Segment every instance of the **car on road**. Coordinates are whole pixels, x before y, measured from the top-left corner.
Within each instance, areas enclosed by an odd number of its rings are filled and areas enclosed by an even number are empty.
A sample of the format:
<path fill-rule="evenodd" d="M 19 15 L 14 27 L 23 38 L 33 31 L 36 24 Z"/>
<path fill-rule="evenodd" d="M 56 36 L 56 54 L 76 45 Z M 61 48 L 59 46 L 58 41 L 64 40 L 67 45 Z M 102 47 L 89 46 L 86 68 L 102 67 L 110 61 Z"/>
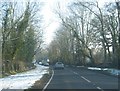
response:
<path fill-rule="evenodd" d="M 56 62 L 55 66 L 54 64 L 54 69 L 64 69 L 64 64 L 61 62 Z"/>
<path fill-rule="evenodd" d="M 42 65 L 46 66 L 49 66 L 49 63 L 45 63 Z"/>

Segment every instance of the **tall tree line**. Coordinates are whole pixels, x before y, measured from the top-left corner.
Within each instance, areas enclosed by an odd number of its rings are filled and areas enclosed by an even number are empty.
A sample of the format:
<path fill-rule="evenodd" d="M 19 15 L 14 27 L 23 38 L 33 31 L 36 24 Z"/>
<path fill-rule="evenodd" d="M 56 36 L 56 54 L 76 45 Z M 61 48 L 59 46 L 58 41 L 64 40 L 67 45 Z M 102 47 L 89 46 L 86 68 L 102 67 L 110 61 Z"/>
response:
<path fill-rule="evenodd" d="M 40 44 L 42 43 L 41 40 L 38 42 L 38 40 L 41 39 L 42 37 L 37 37 L 36 37 L 39 31 L 40 31 L 39 36 L 41 35 L 42 36 L 41 30 L 38 28 L 37 28 L 40 21 L 41 21 L 40 16 L 38 18 L 37 13 L 38 12 L 40 8 L 39 4 L 40 6 L 39 2 L 24 2 L 26 3 L 20 2 L 2 2 L 1 5 L 1 11 L 0 9 L 1 15 L 0 20 L 1 22 L 0 31 L 2 31 L 2 36 L 1 34 L 2 41 L 1 39 L 2 49 L 2 72 L 3 74 L 10 73 L 8 74 L 13 74 L 20 71 L 24 71 L 33 66 L 32 62 L 34 58 L 35 53 L 37 49 L 38 47 L 39 49 L 37 42 Z"/>
<path fill-rule="evenodd" d="M 66 60 L 64 57 L 64 61 L 65 61 L 68 63 L 83 65 L 89 65 L 94 66 L 98 65 L 102 63 L 105 66 L 115 67 L 118 68 L 119 56 L 120 55 L 119 50 L 120 50 L 119 43 L 119 4 L 120 2 L 114 2 L 106 3 L 102 8 L 100 7 L 98 2 L 80 2 L 79 0 L 74 2 L 69 6 L 69 13 L 66 17 L 63 13 L 59 12 L 56 13 L 59 17 L 61 21 L 61 29 L 58 30 L 56 35 L 56 39 L 54 40 L 53 41 L 50 46 L 51 47 L 57 45 L 57 50 L 52 50 L 55 51 L 59 50 L 59 54 L 60 53 L 64 55 L 59 57 L 67 56 Z M 66 48 L 62 50 L 61 47 L 66 47 Z M 66 43 L 65 40 L 67 40 L 67 45 L 64 43 Z M 68 54 L 64 51 L 66 51 L 70 54 Z M 57 43 L 60 41 L 61 41 L 61 43 Z M 68 32 L 67 34 L 64 32 Z M 52 47 L 55 49 L 56 47 Z M 68 58 L 71 57 L 70 59 Z M 118 9 L 118 13 L 117 11 Z"/>

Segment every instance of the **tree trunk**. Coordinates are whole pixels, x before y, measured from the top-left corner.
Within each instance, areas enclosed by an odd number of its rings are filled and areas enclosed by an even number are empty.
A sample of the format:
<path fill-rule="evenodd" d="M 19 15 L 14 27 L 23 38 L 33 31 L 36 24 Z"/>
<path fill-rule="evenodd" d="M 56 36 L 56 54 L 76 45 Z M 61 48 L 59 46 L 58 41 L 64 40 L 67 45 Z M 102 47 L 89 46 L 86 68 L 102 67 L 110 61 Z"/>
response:
<path fill-rule="evenodd" d="M 120 2 L 118 0 L 116 3 L 118 14 L 118 29 L 119 35 L 118 42 L 119 40 L 118 53 L 118 64 L 119 66 L 120 64 L 120 55 L 119 57 L 120 53 Z M 119 70 L 120 68 L 118 65 Z"/>

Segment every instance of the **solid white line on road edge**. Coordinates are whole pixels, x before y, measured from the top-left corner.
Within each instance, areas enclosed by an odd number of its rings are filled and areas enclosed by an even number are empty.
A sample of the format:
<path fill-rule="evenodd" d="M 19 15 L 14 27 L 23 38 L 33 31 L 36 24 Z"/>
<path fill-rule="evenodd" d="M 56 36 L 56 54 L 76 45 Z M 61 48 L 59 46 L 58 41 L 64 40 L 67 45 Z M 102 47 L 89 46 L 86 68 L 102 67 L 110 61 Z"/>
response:
<path fill-rule="evenodd" d="M 82 75 L 81 78 L 82 78 L 88 82 L 90 83 L 92 81 L 90 81 L 84 77 Z"/>
<path fill-rule="evenodd" d="M 44 87 L 42 91 L 44 91 L 47 87 L 51 81 L 54 75 L 54 71 L 52 69 L 52 73 L 53 73 L 50 79 L 46 85 Z"/>

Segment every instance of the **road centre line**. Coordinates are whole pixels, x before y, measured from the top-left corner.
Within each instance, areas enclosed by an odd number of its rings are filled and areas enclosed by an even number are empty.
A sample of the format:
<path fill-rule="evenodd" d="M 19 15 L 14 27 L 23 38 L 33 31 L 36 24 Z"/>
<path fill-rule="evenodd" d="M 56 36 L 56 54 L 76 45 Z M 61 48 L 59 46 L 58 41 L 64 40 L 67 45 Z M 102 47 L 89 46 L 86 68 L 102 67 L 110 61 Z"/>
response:
<path fill-rule="evenodd" d="M 47 88 L 51 81 L 54 75 L 54 71 L 52 69 L 52 75 L 47 84 L 46 84 L 42 90 L 43 91 Z"/>
<path fill-rule="evenodd" d="M 91 81 L 86 78 L 82 76 L 80 77 L 82 78 L 88 82 L 91 83 Z M 96 86 L 97 85 L 95 84 L 92 84 L 97 87 L 96 88 L 98 89 L 101 91 L 104 91 L 102 88 Z M 74 74 L 79 75 L 79 74 L 73 71 L 72 71 Z"/>
<path fill-rule="evenodd" d="M 105 91 L 103 90 L 99 87 L 96 88 L 102 91 Z"/>
<path fill-rule="evenodd" d="M 92 81 L 90 81 L 84 77 L 82 75 L 81 78 L 82 78 L 88 82 L 90 83 Z"/>
<path fill-rule="evenodd" d="M 90 83 L 91 81 L 82 76 L 80 77 L 82 78 L 88 82 Z M 105 91 L 101 88 L 99 87 L 95 87 L 98 89 L 102 91 Z M 92 84 L 95 85 L 97 84 Z"/>
<path fill-rule="evenodd" d="M 97 89 L 102 89 L 99 87 L 97 87 Z"/>
<path fill-rule="evenodd" d="M 85 80 L 90 83 L 92 81 L 90 81 L 86 78 L 82 76 L 80 77 L 83 78 Z M 78 75 L 79 74 L 73 71 L 74 74 Z"/>
<path fill-rule="evenodd" d="M 74 72 L 73 73 L 77 75 L 79 74 L 75 72 Z"/>

